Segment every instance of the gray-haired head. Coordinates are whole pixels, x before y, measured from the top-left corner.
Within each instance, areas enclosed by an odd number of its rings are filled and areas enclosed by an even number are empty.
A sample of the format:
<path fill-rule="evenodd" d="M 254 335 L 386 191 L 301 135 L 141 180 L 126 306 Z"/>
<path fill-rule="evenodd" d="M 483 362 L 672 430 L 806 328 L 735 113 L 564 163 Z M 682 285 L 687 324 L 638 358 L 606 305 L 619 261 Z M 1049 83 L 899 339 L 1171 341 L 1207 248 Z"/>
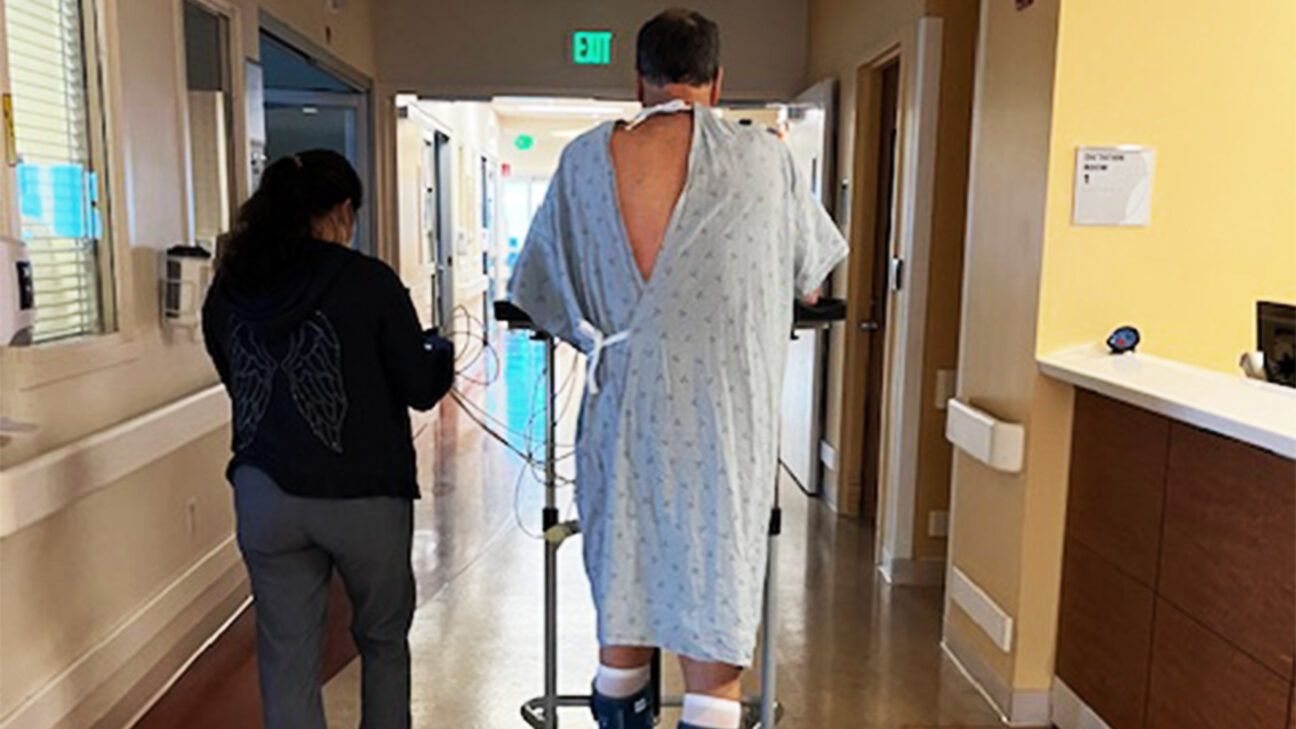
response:
<path fill-rule="evenodd" d="M 720 74 L 720 36 L 718 24 L 697 12 L 680 8 L 674 8 L 657 15 L 642 26 L 637 37 L 636 68 L 643 81 L 654 86 L 665 86 L 673 84 L 685 84 L 691 86 L 703 86 L 716 82 Z"/>

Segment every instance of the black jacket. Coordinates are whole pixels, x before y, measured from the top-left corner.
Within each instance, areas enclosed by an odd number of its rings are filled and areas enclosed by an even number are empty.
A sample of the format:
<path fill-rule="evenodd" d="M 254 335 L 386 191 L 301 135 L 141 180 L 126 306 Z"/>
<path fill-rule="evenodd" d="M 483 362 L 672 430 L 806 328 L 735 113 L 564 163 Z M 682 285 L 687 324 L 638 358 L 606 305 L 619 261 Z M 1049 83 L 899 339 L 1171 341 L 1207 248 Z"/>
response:
<path fill-rule="evenodd" d="M 418 497 L 415 460 L 408 409 L 429 410 L 448 392 L 454 378 L 453 347 L 445 340 L 424 334 L 404 284 L 385 263 L 335 244 L 312 241 L 269 293 L 250 294 L 233 287 L 218 273 L 203 308 L 203 328 L 206 347 L 230 396 L 233 408 L 233 456 L 226 476 L 242 463 L 262 469 L 286 492 L 303 497 L 344 498 L 377 496 Z"/>

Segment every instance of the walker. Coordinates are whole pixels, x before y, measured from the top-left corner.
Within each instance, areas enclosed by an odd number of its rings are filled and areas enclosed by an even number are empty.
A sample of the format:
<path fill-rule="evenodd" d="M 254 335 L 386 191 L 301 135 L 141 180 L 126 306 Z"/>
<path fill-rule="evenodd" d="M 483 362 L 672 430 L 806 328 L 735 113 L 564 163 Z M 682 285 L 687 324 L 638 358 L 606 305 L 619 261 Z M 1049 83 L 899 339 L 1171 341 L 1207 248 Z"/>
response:
<path fill-rule="evenodd" d="M 592 695 L 562 695 L 558 693 L 558 640 L 557 629 L 558 551 L 564 541 L 580 532 L 578 521 L 561 522 L 557 505 L 556 429 L 557 423 L 556 341 L 550 334 L 537 330 L 527 314 L 507 301 L 497 301 L 494 308 L 496 320 L 507 324 L 509 328 L 533 332 L 533 339 L 544 343 L 547 383 L 545 469 L 545 501 L 542 511 L 542 524 L 545 540 L 544 570 L 545 598 L 544 640 L 545 652 L 544 694 L 521 705 L 521 716 L 533 729 L 559 729 L 558 710 L 564 708 L 590 708 Z M 775 655 L 778 607 L 777 598 L 778 539 L 782 530 L 782 513 L 776 476 L 774 504 L 769 521 L 767 566 L 760 637 L 760 694 L 744 698 L 744 729 L 769 729 L 777 725 L 783 709 L 777 699 L 777 669 Z M 845 302 L 826 298 L 814 307 L 796 303 L 794 329 L 826 329 L 831 323 L 845 319 Z M 683 703 L 683 696 L 661 696 L 661 653 L 658 649 L 652 664 L 652 683 L 658 713 L 662 707 L 680 708 Z"/>

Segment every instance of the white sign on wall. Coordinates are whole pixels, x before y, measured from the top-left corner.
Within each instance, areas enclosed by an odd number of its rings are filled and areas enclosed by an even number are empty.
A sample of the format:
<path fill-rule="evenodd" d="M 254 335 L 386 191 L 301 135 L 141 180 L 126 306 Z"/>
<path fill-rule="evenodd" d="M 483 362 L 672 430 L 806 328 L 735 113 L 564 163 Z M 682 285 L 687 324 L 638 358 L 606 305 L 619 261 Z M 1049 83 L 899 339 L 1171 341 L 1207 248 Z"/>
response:
<path fill-rule="evenodd" d="M 1151 196 L 1156 154 L 1154 149 L 1137 146 L 1119 146 L 1115 147 L 1080 147 L 1077 152 L 1073 221 L 1075 225 L 1098 226 L 1145 226 L 1149 224 Z"/>

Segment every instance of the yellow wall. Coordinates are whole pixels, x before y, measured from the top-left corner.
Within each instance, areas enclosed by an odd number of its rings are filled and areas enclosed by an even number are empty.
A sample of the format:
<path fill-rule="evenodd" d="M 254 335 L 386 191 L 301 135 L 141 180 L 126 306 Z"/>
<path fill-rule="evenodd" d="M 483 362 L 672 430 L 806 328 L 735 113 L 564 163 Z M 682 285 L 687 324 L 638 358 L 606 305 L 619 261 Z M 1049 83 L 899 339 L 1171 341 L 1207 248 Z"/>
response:
<path fill-rule="evenodd" d="M 1215 370 L 1234 372 L 1239 353 L 1254 347 L 1254 307 L 1256 298 L 1296 299 L 1296 66 L 1289 51 L 1296 40 L 1296 7 L 1289 3 L 1142 2 L 1041 0 L 1023 13 L 1006 0 L 987 2 L 971 188 L 959 396 L 1027 429 L 1026 468 L 1017 476 L 994 472 L 960 455 L 955 458 L 952 561 L 1016 621 L 1014 650 L 1000 653 L 953 603 L 947 611 L 946 637 L 991 671 L 991 681 L 1014 691 L 1043 692 L 1052 678 L 1070 437 L 1072 389 L 1038 375 L 1035 353 L 1101 340 L 1116 325 L 1133 322 L 1144 331 L 1145 351 Z M 1126 144 L 1154 146 L 1158 153 L 1150 226 L 1143 228 L 1081 228 L 1070 225 L 1076 146 Z"/>
<path fill-rule="evenodd" d="M 1296 303 L 1296 3 L 1286 0 L 1239 3 L 1172 0 L 1087 0 L 1063 5 L 1058 60 L 1039 348 L 1041 352 L 1102 340 L 1117 325 L 1132 323 L 1142 330 L 1145 352 L 1235 374 L 1240 353 L 1255 348 L 1255 302 L 1264 298 Z M 1138 228 L 1076 227 L 1070 223 L 1076 146 L 1119 143 L 1148 145 L 1157 149 L 1151 226 Z"/>

